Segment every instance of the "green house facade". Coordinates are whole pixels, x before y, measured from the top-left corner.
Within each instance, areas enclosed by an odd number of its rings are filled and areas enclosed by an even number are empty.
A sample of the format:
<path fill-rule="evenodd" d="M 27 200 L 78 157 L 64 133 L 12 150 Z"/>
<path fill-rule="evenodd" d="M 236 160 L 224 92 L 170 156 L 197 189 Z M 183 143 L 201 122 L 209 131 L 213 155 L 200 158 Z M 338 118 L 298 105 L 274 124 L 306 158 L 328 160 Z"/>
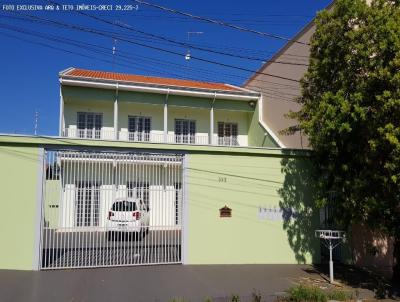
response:
<path fill-rule="evenodd" d="M 0 156 L 4 169 L 0 170 L 0 178 L 3 185 L 3 202 L 8 214 L 0 221 L 4 246 L 0 252 L 0 268 L 27 270 L 135 265 L 185 264 L 268 264 L 311 263 L 319 261 L 319 242 L 314 237 L 314 231 L 319 225 L 319 212 L 309 206 L 313 196 L 308 181 L 310 168 L 308 151 L 282 148 L 281 143 L 261 118 L 263 99 L 259 93 L 231 85 L 128 75 L 70 68 L 60 73 L 60 114 L 59 135 L 55 137 L 42 137 L 7 135 L 0 135 Z M 121 218 L 118 207 L 121 202 L 134 204 L 134 208 L 125 209 Z M 134 232 L 137 236 L 132 239 L 123 235 Z M 14 223 L 16 214 L 20 223 Z M 12 224 L 13 232 L 7 231 Z"/>

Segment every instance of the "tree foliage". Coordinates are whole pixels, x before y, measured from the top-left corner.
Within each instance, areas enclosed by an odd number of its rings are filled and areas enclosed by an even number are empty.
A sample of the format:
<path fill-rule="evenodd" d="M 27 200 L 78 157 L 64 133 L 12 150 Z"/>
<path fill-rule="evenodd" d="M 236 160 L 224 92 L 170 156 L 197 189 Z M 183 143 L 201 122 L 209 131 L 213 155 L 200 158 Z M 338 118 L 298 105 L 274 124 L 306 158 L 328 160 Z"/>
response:
<path fill-rule="evenodd" d="M 321 12 L 316 19 L 316 30 L 311 42 L 310 66 L 302 81 L 302 95 L 298 100 L 302 105 L 300 112 L 293 112 L 289 115 L 300 123 L 288 131 L 295 131 L 300 129 L 308 135 L 310 143 L 315 155 L 313 160 L 317 168 L 317 201 L 319 206 L 324 206 L 327 202 L 327 192 L 336 191 L 335 202 L 338 222 L 345 226 L 355 223 L 363 223 L 375 230 L 382 231 L 395 238 L 395 256 L 399 265 L 400 241 L 400 6 L 399 1 L 377 0 L 367 4 L 365 0 L 337 0 L 332 10 Z M 399 273 L 397 264 L 396 278 Z"/>

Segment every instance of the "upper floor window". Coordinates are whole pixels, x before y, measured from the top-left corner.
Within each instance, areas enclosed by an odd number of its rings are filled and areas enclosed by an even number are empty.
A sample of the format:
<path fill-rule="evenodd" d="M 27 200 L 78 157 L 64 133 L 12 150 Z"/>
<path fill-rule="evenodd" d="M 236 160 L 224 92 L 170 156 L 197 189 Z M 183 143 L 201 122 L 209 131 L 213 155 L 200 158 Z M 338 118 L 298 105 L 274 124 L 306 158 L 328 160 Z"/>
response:
<path fill-rule="evenodd" d="M 195 142 L 196 127 L 196 123 L 194 120 L 180 119 L 176 119 L 175 122 L 175 142 L 178 143 L 187 143 L 194 144 Z"/>
<path fill-rule="evenodd" d="M 237 146 L 238 145 L 238 124 L 234 123 L 218 122 L 218 144 L 221 145 Z"/>
<path fill-rule="evenodd" d="M 128 124 L 129 140 L 134 141 L 150 141 L 151 122 L 151 118 L 149 117 L 135 116 L 129 116 L 128 119 Z"/>
<path fill-rule="evenodd" d="M 100 139 L 101 137 L 102 119 L 102 114 L 100 113 L 84 112 L 78 112 L 77 115 L 77 119 L 78 137 L 83 138 L 93 138 Z"/>

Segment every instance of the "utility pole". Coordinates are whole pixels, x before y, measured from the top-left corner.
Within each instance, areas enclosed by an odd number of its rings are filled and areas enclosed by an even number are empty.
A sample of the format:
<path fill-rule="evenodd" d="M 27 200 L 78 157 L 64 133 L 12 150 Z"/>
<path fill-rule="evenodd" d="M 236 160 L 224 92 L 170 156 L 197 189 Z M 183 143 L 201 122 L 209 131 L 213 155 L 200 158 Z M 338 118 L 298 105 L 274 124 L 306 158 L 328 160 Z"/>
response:
<path fill-rule="evenodd" d="M 35 115 L 34 124 L 34 134 L 36 137 L 37 133 L 39 118 L 39 113 L 36 109 L 35 111 Z"/>

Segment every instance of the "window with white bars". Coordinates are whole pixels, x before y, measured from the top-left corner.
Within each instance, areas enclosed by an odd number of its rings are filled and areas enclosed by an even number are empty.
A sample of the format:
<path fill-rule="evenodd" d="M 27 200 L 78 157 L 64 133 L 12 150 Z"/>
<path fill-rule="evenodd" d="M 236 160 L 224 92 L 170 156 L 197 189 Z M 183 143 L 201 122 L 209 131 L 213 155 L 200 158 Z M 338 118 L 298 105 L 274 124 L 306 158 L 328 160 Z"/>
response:
<path fill-rule="evenodd" d="M 91 138 L 100 139 L 101 137 L 102 120 L 103 118 L 102 113 L 82 112 L 78 112 L 77 115 L 77 119 L 78 137 L 83 138 Z"/>
<path fill-rule="evenodd" d="M 78 227 L 91 227 L 99 225 L 99 205 L 100 197 L 99 184 L 94 182 L 82 181 L 76 183 L 76 189 L 75 212 L 75 225 Z"/>
<path fill-rule="evenodd" d="M 194 120 L 180 119 L 176 119 L 175 122 L 175 142 L 178 143 L 188 143 L 193 144 L 195 143 L 196 127 L 196 121 Z"/>
<path fill-rule="evenodd" d="M 135 116 L 129 116 L 128 119 L 128 124 L 129 140 L 132 141 L 150 141 L 151 122 L 151 118 L 149 117 Z"/>
<path fill-rule="evenodd" d="M 127 185 L 128 193 L 128 197 L 133 198 L 140 198 L 144 203 L 147 207 L 149 207 L 149 203 L 150 187 L 148 182 L 128 182 Z"/>
<path fill-rule="evenodd" d="M 218 122 L 218 144 L 221 145 L 237 146 L 238 145 L 238 124 L 236 123 Z"/>

